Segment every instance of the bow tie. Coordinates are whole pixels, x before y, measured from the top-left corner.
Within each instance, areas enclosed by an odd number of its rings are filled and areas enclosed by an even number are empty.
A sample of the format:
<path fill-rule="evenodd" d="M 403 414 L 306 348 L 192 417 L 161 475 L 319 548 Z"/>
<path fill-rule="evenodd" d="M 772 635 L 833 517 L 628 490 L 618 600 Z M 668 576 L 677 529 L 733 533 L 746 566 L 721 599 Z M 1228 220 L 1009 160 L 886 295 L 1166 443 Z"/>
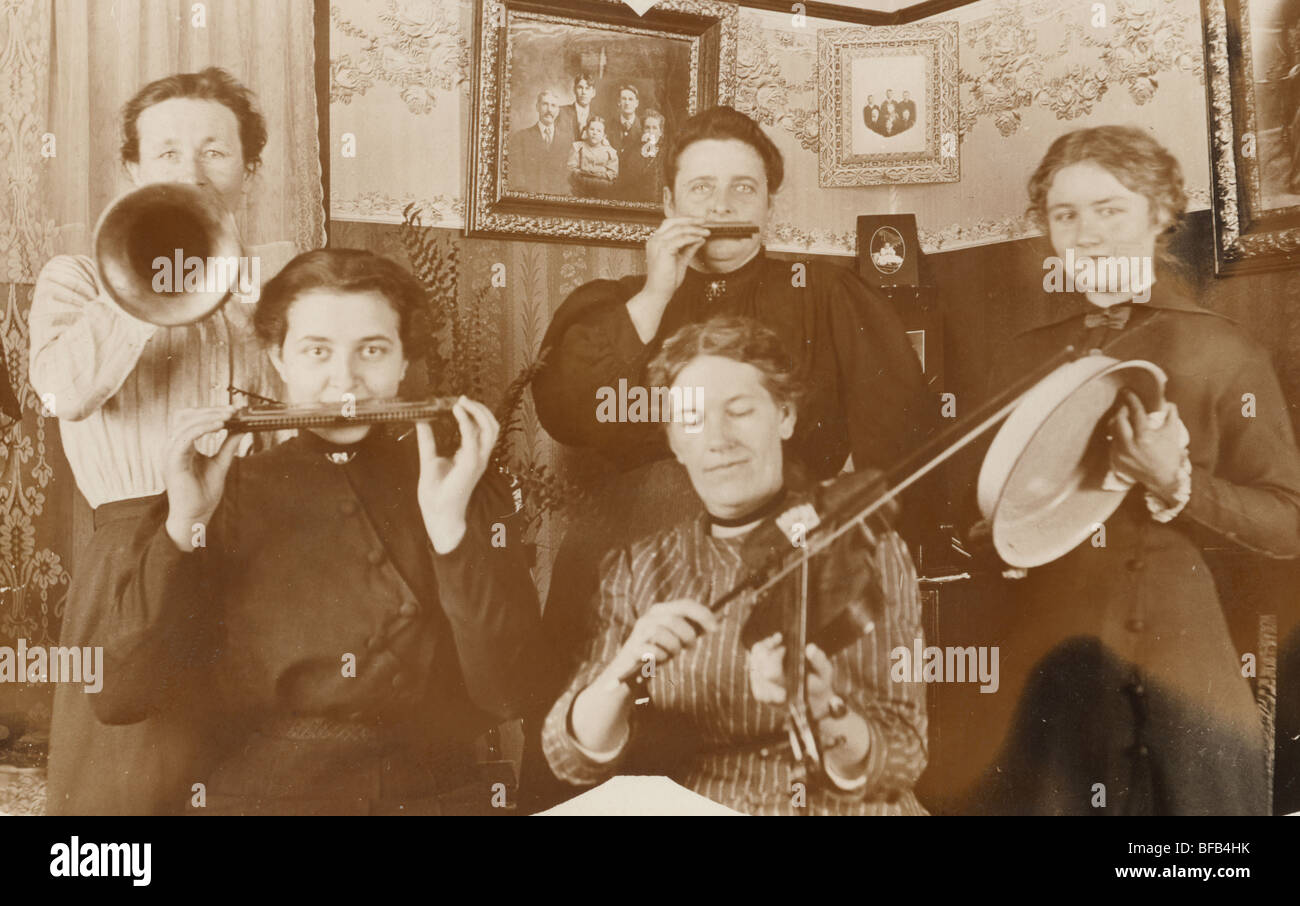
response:
<path fill-rule="evenodd" d="M 1123 303 L 1095 312 L 1086 315 L 1084 321 L 1086 328 L 1106 327 L 1118 330 L 1122 330 L 1126 325 L 1131 315 L 1131 308 L 1128 304 Z"/>

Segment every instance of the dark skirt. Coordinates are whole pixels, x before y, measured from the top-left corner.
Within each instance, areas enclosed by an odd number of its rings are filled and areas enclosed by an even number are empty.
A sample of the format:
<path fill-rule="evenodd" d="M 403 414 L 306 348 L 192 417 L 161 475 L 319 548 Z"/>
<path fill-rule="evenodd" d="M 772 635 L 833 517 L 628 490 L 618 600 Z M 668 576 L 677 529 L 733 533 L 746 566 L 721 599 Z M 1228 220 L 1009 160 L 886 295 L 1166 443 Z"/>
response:
<path fill-rule="evenodd" d="M 56 689 L 51 723 L 47 813 L 51 815 L 147 815 L 183 813 L 193 793 L 193 785 L 203 780 L 197 757 L 203 749 L 197 698 L 178 687 L 169 707 L 130 725 L 105 725 L 95 716 L 92 694 L 75 684 L 59 684 Z M 139 519 L 161 499 L 161 495 L 105 504 L 94 511 L 94 533 L 78 560 L 69 590 L 60 638 L 62 646 L 103 645 L 106 633 L 112 632 L 111 589 L 122 579 Z M 103 684 L 110 685 L 116 680 L 106 665 Z"/>
<path fill-rule="evenodd" d="M 1029 578 L 1009 584 L 1007 599 L 991 605 L 984 626 L 1001 650 L 1001 684 L 982 732 L 1000 734 L 1001 749 L 968 807 L 971 811 L 1007 814 L 1099 814 L 1258 815 L 1270 812 L 1265 739 L 1259 712 L 1228 629 L 1213 579 L 1197 546 L 1177 528 L 1152 522 L 1139 495 L 1134 494 L 1109 522 L 1102 547 L 1087 541 L 1057 562 L 1030 571 Z"/>

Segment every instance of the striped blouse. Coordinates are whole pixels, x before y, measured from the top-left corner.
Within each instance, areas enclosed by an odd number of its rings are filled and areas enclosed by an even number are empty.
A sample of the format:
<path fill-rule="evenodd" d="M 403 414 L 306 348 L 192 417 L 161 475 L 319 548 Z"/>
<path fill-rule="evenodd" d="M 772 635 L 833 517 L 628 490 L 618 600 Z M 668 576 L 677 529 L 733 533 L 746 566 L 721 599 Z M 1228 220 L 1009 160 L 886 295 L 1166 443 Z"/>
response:
<path fill-rule="evenodd" d="M 233 297 L 219 311 L 194 324 L 161 328 L 125 314 L 102 289 L 91 257 L 62 255 L 47 262 L 37 279 L 30 316 L 30 380 L 48 414 L 59 417 L 63 446 L 79 488 L 93 508 L 112 501 L 156 495 L 164 490 L 162 469 L 171 415 L 181 408 L 227 404 L 227 385 L 274 397 L 279 380 L 251 333 L 252 304 Z M 260 276 L 264 284 L 297 253 L 291 241 L 253 247 L 249 253 L 260 258 Z M 215 452 L 217 437 L 212 435 L 198 445 L 205 454 Z"/>
<path fill-rule="evenodd" d="M 739 811 L 756 814 L 926 815 L 911 790 L 927 762 L 925 685 L 891 680 L 889 653 L 899 645 L 910 649 L 921 636 L 921 614 L 915 572 L 903 541 L 890 533 L 877 549 L 876 561 L 886 593 L 886 605 L 873 630 L 833 656 L 836 690 L 867 723 L 870 740 L 864 786 L 854 794 L 829 791 L 825 784 L 807 784 L 787 749 L 765 747 L 784 738 L 785 708 L 757 702 L 751 691 L 741 630 L 755 603 L 751 594 L 730 602 L 719 614 L 720 627 L 658 669 L 649 687 L 652 703 L 632 709 L 632 733 L 616 757 L 601 762 L 577 745 L 568 723 L 573 700 L 616 655 L 638 618 L 657 602 L 683 598 L 708 602 L 732 586 L 742 573 L 741 538 L 714 538 L 704 518 L 688 521 L 609 555 L 604 564 L 595 631 L 581 666 L 549 713 L 543 728 L 543 749 L 556 776 L 576 785 L 595 784 L 621 772 L 633 751 L 638 761 L 635 772 L 663 773 L 696 792 Z M 688 740 L 694 745 L 690 755 L 673 761 L 656 757 Z"/>

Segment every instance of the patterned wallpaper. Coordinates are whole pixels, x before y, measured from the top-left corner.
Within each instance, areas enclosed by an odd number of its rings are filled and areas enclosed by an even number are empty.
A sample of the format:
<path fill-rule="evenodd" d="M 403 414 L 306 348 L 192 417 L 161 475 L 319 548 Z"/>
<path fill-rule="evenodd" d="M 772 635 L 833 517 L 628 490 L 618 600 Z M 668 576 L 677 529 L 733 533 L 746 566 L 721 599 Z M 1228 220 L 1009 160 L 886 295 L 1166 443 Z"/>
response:
<path fill-rule="evenodd" d="M 211 63 L 228 67 L 254 88 L 272 133 L 245 207 L 237 217 L 245 237 L 293 238 L 302 249 L 319 246 L 324 234 L 316 137 L 311 0 L 208 0 L 204 27 L 192 27 L 188 0 L 116 0 L 112 3 L 0 0 L 0 266 L 0 328 L 5 370 L 23 414 L 0 441 L 0 646 L 13 646 L 19 638 L 38 646 L 57 642 L 75 557 L 90 532 L 89 508 L 76 491 L 54 418 L 48 418 L 28 381 L 28 321 L 34 282 L 42 266 L 57 252 L 88 252 L 93 225 L 101 210 L 126 181 L 117 157 L 119 105 L 144 81 L 175 71 L 193 71 Z M 19 714 L 37 737 L 49 718 L 52 685 L 0 683 L 0 724 Z M 16 750 L 7 745 L 0 761 Z"/>
<path fill-rule="evenodd" d="M 854 253 L 856 215 L 863 213 L 915 212 L 927 252 L 1000 241 L 1032 234 L 1023 218 L 1025 181 L 1051 140 L 1068 129 L 1104 123 L 1136 123 L 1151 129 L 1184 163 L 1194 210 L 1209 205 L 1199 0 L 1112 0 L 1104 24 L 1096 20 L 1092 4 L 1068 0 L 983 0 L 941 18 L 960 24 L 961 182 L 951 184 L 822 189 L 817 178 L 816 51 L 818 29 L 843 24 L 809 18 L 801 28 L 786 14 L 743 8 L 738 65 L 738 107 L 763 122 L 787 158 L 787 184 L 779 195 L 769 242 L 772 248 L 838 254 Z M 412 199 L 422 201 L 442 227 L 462 227 L 466 136 L 471 88 L 468 77 L 473 8 L 471 0 L 332 0 L 331 11 L 332 218 L 397 223 L 403 206 Z M 357 157 L 345 158 L 339 153 L 344 132 L 356 136 Z"/>
<path fill-rule="evenodd" d="M 843 25 L 814 19 L 797 28 L 787 15 L 743 8 L 738 64 L 738 106 L 763 123 L 787 159 L 787 183 L 779 195 L 769 243 L 775 251 L 854 254 L 856 216 L 864 212 L 915 212 L 927 252 L 999 242 L 1032 234 L 1023 218 L 1025 180 L 1050 141 L 1071 127 L 1112 122 L 1138 122 L 1151 128 L 1183 160 L 1195 208 L 1209 205 L 1198 0 L 1111 0 L 1106 27 L 1093 26 L 1090 5 L 1071 0 L 985 0 L 955 12 L 960 31 L 962 181 L 943 185 L 822 189 L 817 183 L 816 28 Z M 504 263 L 507 285 L 491 289 L 485 300 L 500 331 L 497 379 L 486 402 L 495 403 L 506 383 L 534 355 L 552 314 L 572 289 L 591 279 L 635 272 L 643 268 L 643 251 L 581 244 L 466 239 L 457 232 L 462 226 L 470 86 L 468 76 L 474 5 L 466 0 L 331 0 L 331 241 L 340 246 L 366 247 L 405 261 L 394 225 L 411 200 L 425 205 L 424 223 L 447 229 L 462 251 L 461 300 L 490 285 L 490 268 Z M 581 463 L 550 439 L 529 410 L 516 450 L 534 463 L 573 468 Z M 538 534 L 537 578 L 545 594 L 550 561 L 564 526 L 550 519 Z M 349 132 L 355 141 L 356 157 L 342 157 L 342 140 Z"/>

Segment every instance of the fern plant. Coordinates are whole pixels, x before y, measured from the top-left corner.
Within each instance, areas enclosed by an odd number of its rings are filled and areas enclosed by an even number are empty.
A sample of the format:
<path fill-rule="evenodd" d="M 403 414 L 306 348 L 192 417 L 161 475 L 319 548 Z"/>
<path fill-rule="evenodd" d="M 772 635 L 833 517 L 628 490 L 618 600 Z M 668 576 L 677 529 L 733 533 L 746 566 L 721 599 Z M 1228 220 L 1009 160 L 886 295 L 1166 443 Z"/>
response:
<path fill-rule="evenodd" d="M 407 204 L 399 236 L 415 275 L 426 288 L 427 304 L 414 322 L 412 332 L 425 365 L 428 386 L 435 396 L 465 396 L 485 401 L 489 390 L 487 367 L 495 335 L 486 315 L 489 287 L 476 288 L 468 305 L 463 303 L 459 295 L 460 251 L 455 242 L 422 225 L 418 204 Z M 516 449 L 515 440 L 520 436 L 526 393 L 544 361 L 539 357 L 523 367 L 507 387 L 493 411 L 502 429 L 491 455 L 491 467 L 509 474 L 522 501 L 525 541 L 532 542 L 545 517 L 581 502 L 585 495 L 583 487 L 537 460 L 530 451 Z"/>

